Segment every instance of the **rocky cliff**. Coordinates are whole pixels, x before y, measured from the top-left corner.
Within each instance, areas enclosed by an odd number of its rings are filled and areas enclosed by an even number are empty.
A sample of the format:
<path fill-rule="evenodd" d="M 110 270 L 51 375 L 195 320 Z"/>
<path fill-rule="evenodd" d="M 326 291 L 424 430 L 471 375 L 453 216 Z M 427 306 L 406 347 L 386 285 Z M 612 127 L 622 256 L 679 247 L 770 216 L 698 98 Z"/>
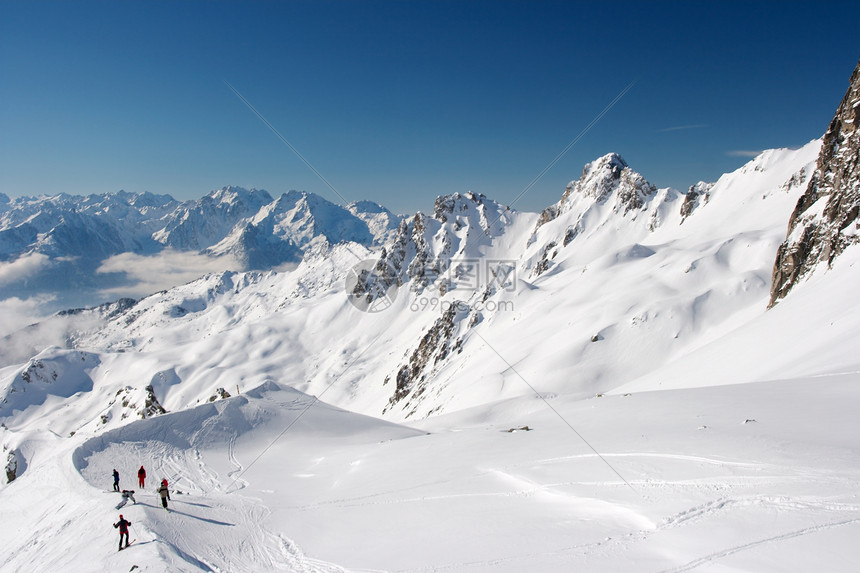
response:
<path fill-rule="evenodd" d="M 770 305 L 774 305 L 805 277 L 822 265 L 831 266 L 835 258 L 847 248 L 860 242 L 860 220 L 857 215 L 860 210 L 860 131 L 856 128 L 860 117 L 860 62 L 852 74 L 850 85 L 824 137 L 814 173 L 805 192 L 799 200 L 789 221 L 787 238 L 779 248 L 773 270 Z"/>

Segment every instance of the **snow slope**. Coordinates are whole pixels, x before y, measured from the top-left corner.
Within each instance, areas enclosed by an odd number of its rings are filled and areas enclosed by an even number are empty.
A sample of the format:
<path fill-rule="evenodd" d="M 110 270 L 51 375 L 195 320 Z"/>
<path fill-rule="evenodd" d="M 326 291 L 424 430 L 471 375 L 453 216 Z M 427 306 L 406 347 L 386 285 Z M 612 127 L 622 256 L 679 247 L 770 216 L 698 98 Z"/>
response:
<path fill-rule="evenodd" d="M 602 461 L 539 399 L 520 398 L 432 419 L 417 426 L 430 434 L 383 424 L 324 406 L 292 391 L 270 387 L 187 411 L 133 423 L 80 444 L 71 457 L 69 440 L 46 438 L 40 449 L 48 456 L 2 492 L 6 526 L 0 534 L 5 552 L 3 571 L 64 568 L 80 571 L 122 570 L 229 571 L 561 571 L 583 568 L 593 571 L 671 571 L 706 570 L 759 571 L 852 570 L 859 554 L 853 540 L 860 527 L 855 409 L 858 378 L 856 374 L 583 399 L 555 398 L 552 406 L 596 447 Z M 117 494 L 108 491 L 112 466 L 129 476 L 142 463 L 156 480 L 165 475 L 174 485 L 171 514 L 163 511 L 152 491 L 137 494 L 138 503 L 119 510 L 132 522 L 133 547 L 117 554 L 114 547 Z M 300 421 L 282 435 L 283 430 L 304 411 Z M 527 424 L 532 431 L 507 431 Z"/>

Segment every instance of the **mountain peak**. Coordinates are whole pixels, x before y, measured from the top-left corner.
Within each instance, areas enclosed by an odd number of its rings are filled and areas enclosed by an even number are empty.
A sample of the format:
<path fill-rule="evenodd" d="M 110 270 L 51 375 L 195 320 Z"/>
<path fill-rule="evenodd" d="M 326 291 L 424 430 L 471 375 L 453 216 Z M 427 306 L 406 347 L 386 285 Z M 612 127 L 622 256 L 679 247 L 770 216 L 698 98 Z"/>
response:
<path fill-rule="evenodd" d="M 610 169 L 614 172 L 619 172 L 628 166 L 627 162 L 616 152 L 610 152 L 585 165 L 583 171 L 583 176 L 589 171 L 598 168 Z"/>
<path fill-rule="evenodd" d="M 656 194 L 656 187 L 649 182 L 640 174 L 629 167 L 627 163 L 619 154 L 613 152 L 604 155 L 585 165 L 580 178 L 569 183 L 559 202 L 546 208 L 540 215 L 535 230 L 573 208 L 574 204 L 585 198 L 589 204 L 604 204 L 611 196 L 615 198 L 612 207 L 613 211 L 626 215 L 629 211 L 643 208 L 648 197 Z"/>
<path fill-rule="evenodd" d="M 625 213 L 631 209 L 641 207 L 641 195 L 651 195 L 657 189 L 640 174 L 632 170 L 624 159 L 616 153 L 609 153 L 585 165 L 581 176 L 579 180 L 569 185 L 562 199 L 562 205 L 574 191 L 594 199 L 599 202 L 604 201 L 616 191 L 620 191 L 625 201 Z"/>
<path fill-rule="evenodd" d="M 271 196 L 267 191 L 254 189 L 249 190 L 238 186 L 226 186 L 208 193 L 205 197 L 211 199 L 217 203 L 225 203 L 229 205 L 234 205 L 238 203 L 252 203 L 261 205 L 269 203 L 273 200 Z"/>
<path fill-rule="evenodd" d="M 461 212 L 468 211 L 470 207 L 475 208 L 483 204 L 486 199 L 485 195 L 469 191 L 465 193 L 456 192 L 452 194 L 439 196 L 436 199 L 434 205 L 434 218 L 443 222 L 447 221 L 448 216 L 457 212 Z"/>

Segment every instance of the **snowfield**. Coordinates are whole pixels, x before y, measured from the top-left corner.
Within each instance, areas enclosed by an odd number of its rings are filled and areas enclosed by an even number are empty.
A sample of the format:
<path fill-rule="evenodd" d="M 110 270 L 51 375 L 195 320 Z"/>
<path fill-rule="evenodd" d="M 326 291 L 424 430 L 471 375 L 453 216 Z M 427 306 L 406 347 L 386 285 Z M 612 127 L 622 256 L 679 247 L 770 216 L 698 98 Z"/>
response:
<path fill-rule="evenodd" d="M 815 166 L 820 140 L 797 150 L 768 150 L 737 171 L 686 193 L 654 188 L 613 153 L 594 161 L 556 204 L 540 214 L 514 212 L 480 195 L 456 194 L 438 199 L 433 214 L 404 219 L 384 251 L 350 242 L 308 251 L 293 272 L 218 273 L 127 305 L 50 319 L 69 341 L 0 369 L 0 442 L 17 479 L 0 487 L 0 568 L 4 571 L 312 571 L 467 572 L 580 571 L 715 572 L 854 571 L 860 561 L 860 417 L 860 305 L 860 247 L 850 247 L 828 268 L 822 267 L 768 311 L 773 260 L 791 213 Z M 380 257 L 396 275 L 396 295 L 381 312 L 360 312 L 343 288 L 353 265 Z M 110 490 L 114 467 L 138 500 L 117 510 L 121 497 Z M 131 548 L 116 552 L 118 513 L 131 520 Z M 171 483 L 170 513 L 162 509 L 154 488 L 163 477 Z M 135 487 L 140 464 L 149 476 L 142 492 Z"/>

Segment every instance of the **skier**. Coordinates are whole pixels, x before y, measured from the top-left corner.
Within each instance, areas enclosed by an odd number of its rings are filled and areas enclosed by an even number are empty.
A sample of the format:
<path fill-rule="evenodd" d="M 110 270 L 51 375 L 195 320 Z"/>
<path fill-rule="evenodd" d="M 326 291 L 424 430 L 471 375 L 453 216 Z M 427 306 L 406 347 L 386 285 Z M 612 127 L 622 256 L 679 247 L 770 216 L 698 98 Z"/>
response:
<path fill-rule="evenodd" d="M 135 490 L 122 490 L 122 499 L 120 503 L 116 507 L 117 510 L 121 508 L 126 505 L 129 499 L 131 499 L 132 503 L 136 505 L 136 501 L 133 495 Z"/>
<path fill-rule="evenodd" d="M 115 528 L 119 528 L 120 539 L 119 542 L 119 550 L 122 550 L 123 546 L 122 544 L 123 536 L 125 536 L 125 547 L 128 547 L 129 543 L 129 533 L 128 528 L 131 524 L 131 522 L 124 519 L 122 513 L 119 516 L 119 522 L 113 524 Z"/>
<path fill-rule="evenodd" d="M 140 489 L 145 487 L 145 482 L 146 472 L 142 464 L 139 470 L 138 471 L 139 485 Z"/>
<path fill-rule="evenodd" d="M 163 482 L 156 492 L 160 495 L 163 508 L 169 511 L 168 507 L 167 502 L 170 499 L 169 492 L 167 485 L 167 481 L 166 479 L 161 481 Z"/>
<path fill-rule="evenodd" d="M 118 471 L 115 469 L 113 469 L 113 480 L 114 478 L 113 490 L 119 492 L 120 490 L 119 485 L 119 481 L 120 479 Z"/>

